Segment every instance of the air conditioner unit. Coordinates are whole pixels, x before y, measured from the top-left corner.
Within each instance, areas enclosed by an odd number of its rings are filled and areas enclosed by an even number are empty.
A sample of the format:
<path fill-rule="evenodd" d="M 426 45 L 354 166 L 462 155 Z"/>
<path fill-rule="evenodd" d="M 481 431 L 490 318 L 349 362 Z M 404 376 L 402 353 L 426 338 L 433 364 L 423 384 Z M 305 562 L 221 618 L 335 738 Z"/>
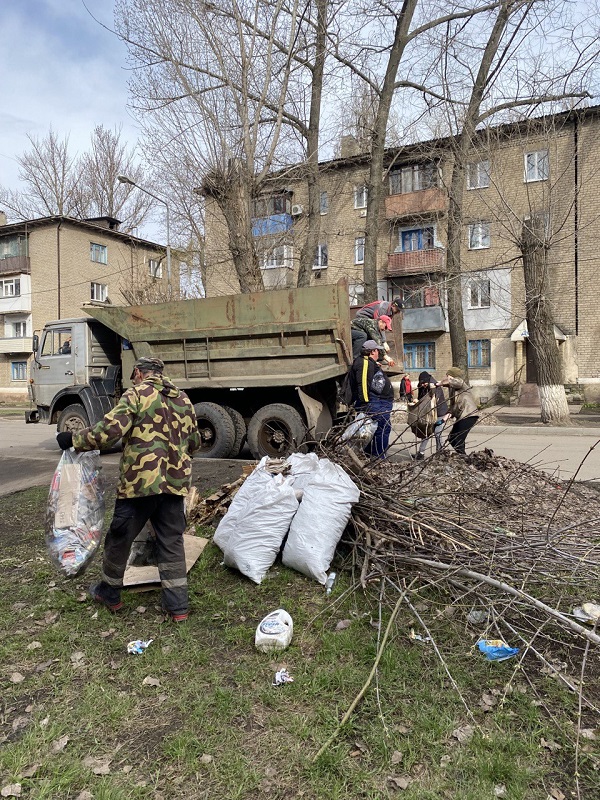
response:
<path fill-rule="evenodd" d="M 359 212 L 359 217 L 364 218 L 367 216 L 367 211 L 368 210 L 364 209 Z"/>
<path fill-rule="evenodd" d="M 291 208 L 291 212 L 292 216 L 298 216 L 302 214 L 303 212 L 303 206 L 300 204 L 293 204 Z"/>

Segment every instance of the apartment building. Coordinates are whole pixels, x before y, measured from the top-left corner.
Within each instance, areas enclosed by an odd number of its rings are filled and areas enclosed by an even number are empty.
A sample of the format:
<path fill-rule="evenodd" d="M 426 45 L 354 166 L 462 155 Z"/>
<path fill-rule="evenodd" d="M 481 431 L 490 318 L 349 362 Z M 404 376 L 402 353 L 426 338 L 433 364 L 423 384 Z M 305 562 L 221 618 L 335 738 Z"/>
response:
<path fill-rule="evenodd" d="M 46 321 L 84 316 L 83 304 L 125 303 L 127 297 L 145 287 L 166 292 L 169 282 L 166 272 L 165 247 L 118 231 L 119 221 L 109 217 L 81 220 L 60 216 L 56 216 L 6 224 L 6 215 L 0 212 L 0 401 L 8 403 L 27 399 L 28 368 L 32 353 L 32 335 L 43 328 Z M 170 284 L 177 285 L 179 276 L 173 275 Z"/>
<path fill-rule="evenodd" d="M 473 146 L 463 185 L 464 221 L 461 250 L 461 286 L 471 382 L 482 400 L 519 384 L 536 382 L 525 317 L 525 296 L 520 241 L 524 219 L 542 216 L 547 236 L 549 282 L 557 346 L 561 355 L 564 382 L 572 392 L 593 402 L 600 399 L 600 357 L 597 352 L 600 317 L 597 296 L 600 255 L 595 241 L 600 205 L 596 182 L 600 161 L 600 106 L 498 127 L 482 132 Z M 405 369 L 415 374 L 425 369 L 441 376 L 452 361 L 448 329 L 446 251 L 448 201 L 453 159 L 452 139 L 445 138 L 390 150 L 386 155 L 385 194 L 380 210 L 377 269 L 379 297 L 389 299 L 399 294 L 404 298 L 403 327 Z M 364 229 L 367 202 L 366 185 L 369 163 L 366 154 L 343 152 L 352 142 L 345 139 L 341 157 L 321 164 L 321 234 L 313 265 L 313 283 L 337 281 L 341 276 L 348 278 L 352 305 L 363 302 Z M 306 229 L 307 192 L 303 180 L 289 171 L 274 189 L 255 201 L 253 233 L 266 288 L 295 286 L 300 249 Z M 229 256 L 224 223 L 213 203 L 207 201 L 206 286 L 207 295 L 240 291 Z"/>

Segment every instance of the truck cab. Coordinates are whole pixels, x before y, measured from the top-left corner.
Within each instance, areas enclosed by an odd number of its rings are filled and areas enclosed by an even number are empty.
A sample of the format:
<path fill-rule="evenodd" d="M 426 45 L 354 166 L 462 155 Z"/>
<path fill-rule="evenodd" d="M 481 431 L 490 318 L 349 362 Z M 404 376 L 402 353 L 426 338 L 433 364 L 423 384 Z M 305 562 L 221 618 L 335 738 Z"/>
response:
<path fill-rule="evenodd" d="M 113 407 L 121 392 L 121 337 L 94 319 L 88 317 L 61 320 L 47 323 L 40 336 L 35 335 L 33 343 L 34 359 L 31 366 L 29 389 L 30 399 L 37 409 L 26 413 L 26 422 L 43 422 L 57 425 L 59 431 L 78 431 L 99 420 Z"/>

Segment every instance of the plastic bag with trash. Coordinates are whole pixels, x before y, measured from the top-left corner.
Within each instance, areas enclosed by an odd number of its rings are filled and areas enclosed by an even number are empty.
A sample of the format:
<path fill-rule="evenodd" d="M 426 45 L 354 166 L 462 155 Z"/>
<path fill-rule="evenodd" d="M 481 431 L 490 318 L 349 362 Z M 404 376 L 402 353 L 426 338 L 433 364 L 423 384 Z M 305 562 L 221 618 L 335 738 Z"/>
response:
<path fill-rule="evenodd" d="M 99 474 L 100 467 L 98 450 L 78 453 L 72 449 L 64 451 L 53 476 L 48 499 L 45 528 L 46 545 L 49 557 L 64 575 L 71 577 L 78 575 L 86 568 L 95 554 L 101 541 L 105 510 L 104 493 Z"/>
<path fill-rule="evenodd" d="M 354 421 L 347 426 L 340 438 L 341 442 L 350 441 L 355 442 L 365 446 L 370 443 L 378 427 L 378 423 L 371 418 L 367 416 L 362 412 L 359 412 Z"/>
<path fill-rule="evenodd" d="M 515 648 L 511 647 L 502 640 L 482 640 L 477 643 L 479 649 L 485 656 L 488 660 L 501 662 L 510 658 L 518 654 L 519 648 Z"/>

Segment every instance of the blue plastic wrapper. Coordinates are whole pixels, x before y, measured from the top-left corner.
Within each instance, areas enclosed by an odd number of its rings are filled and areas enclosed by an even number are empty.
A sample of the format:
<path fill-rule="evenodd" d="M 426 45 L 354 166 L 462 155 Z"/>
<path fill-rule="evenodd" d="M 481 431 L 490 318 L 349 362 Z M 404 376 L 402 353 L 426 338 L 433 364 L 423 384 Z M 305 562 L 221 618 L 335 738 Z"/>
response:
<path fill-rule="evenodd" d="M 142 640 L 137 640 L 129 642 L 127 646 L 127 652 L 131 654 L 139 654 L 143 653 L 152 642 L 153 640 L 151 639 L 146 641 Z"/>
<path fill-rule="evenodd" d="M 515 648 L 511 647 L 501 640 L 480 640 L 478 643 L 479 650 L 485 655 L 488 660 L 495 661 L 504 661 L 518 654 L 520 648 Z"/>

